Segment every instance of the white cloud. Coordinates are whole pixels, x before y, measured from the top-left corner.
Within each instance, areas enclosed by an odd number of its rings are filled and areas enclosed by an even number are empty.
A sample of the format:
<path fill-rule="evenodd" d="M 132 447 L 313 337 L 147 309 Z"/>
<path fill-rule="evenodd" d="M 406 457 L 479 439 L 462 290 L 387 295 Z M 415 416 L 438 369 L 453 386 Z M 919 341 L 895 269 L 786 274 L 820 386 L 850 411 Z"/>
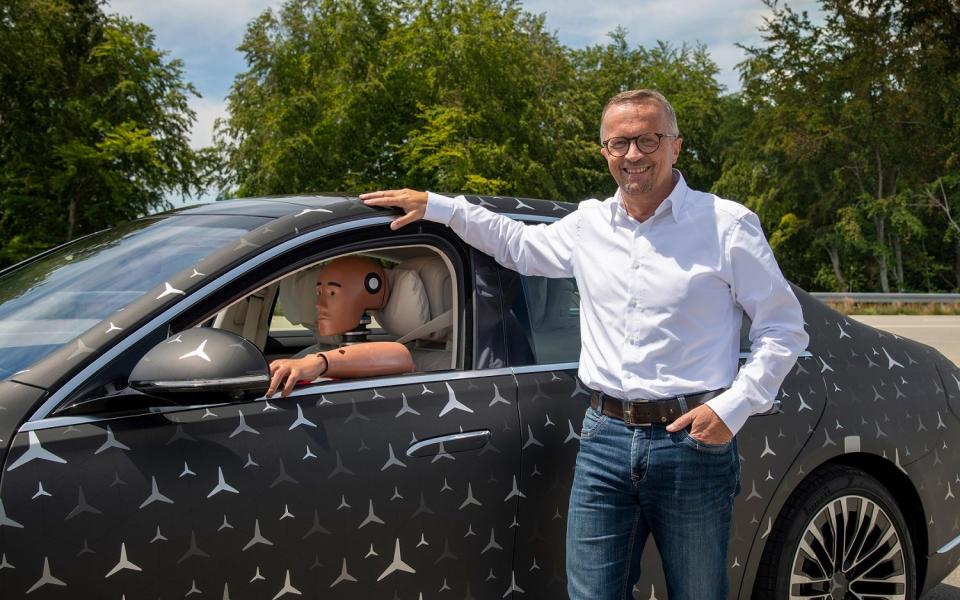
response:
<path fill-rule="evenodd" d="M 201 45 L 214 40 L 234 38 L 239 42 L 249 22 L 269 8 L 275 9 L 282 5 L 281 0 L 165 0 L 161 2 L 145 0 L 109 0 L 106 11 L 121 14 L 147 24 L 156 31 L 172 33 L 174 38 L 180 38 L 185 46 Z"/>
<path fill-rule="evenodd" d="M 184 79 L 196 86 L 202 97 L 190 99 L 190 106 L 198 115 L 191 134 L 191 147 L 200 148 L 212 144 L 213 124 L 216 118 L 227 116 L 225 100 L 235 75 L 245 69 L 243 57 L 236 49 L 242 41 L 248 24 L 268 8 L 276 9 L 283 3 L 279 0 L 167 0 L 160 2 L 141 0 L 111 0 L 105 11 L 120 14 L 146 24 L 155 32 L 157 48 L 168 52 L 168 59 L 176 58 L 184 61 Z"/>
<path fill-rule="evenodd" d="M 248 24 L 265 10 L 278 7 L 283 3 L 279 0 L 167 0 L 160 2 L 141 0 L 111 0 L 105 11 L 130 17 L 151 27 L 156 36 L 156 46 L 168 52 L 169 58 L 183 59 L 185 66 L 185 79 L 195 84 L 205 98 L 221 100 L 227 95 L 234 76 L 245 67 L 243 57 L 236 49 L 242 41 Z"/>
<path fill-rule="evenodd" d="M 197 118 L 192 130 L 190 144 L 192 148 L 198 149 L 212 145 L 214 123 L 217 118 L 227 118 L 227 101 L 204 98 L 191 101 L 191 108 L 196 112 Z"/>

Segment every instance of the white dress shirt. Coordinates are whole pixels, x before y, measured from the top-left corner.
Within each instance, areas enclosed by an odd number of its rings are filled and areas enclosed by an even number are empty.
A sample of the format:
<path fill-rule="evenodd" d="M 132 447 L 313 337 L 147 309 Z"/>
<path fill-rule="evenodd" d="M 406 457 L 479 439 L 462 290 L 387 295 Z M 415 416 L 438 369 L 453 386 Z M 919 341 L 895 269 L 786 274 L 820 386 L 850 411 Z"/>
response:
<path fill-rule="evenodd" d="M 799 302 L 780 271 L 755 214 L 740 204 L 690 189 L 679 172 L 674 170 L 674 189 L 643 224 L 627 214 L 619 193 L 603 202 L 593 199 L 581 202 L 576 210 L 555 223 L 529 226 L 466 201 L 462 196 L 453 199 L 429 192 L 425 219 L 448 225 L 469 244 L 492 256 L 498 263 L 528 276 L 575 277 L 580 293 L 581 350 L 578 374 L 586 385 L 621 399 L 654 399 L 701 392 L 729 386 L 729 390 L 706 402 L 735 435 L 751 414 L 769 411 L 783 380 L 808 342 Z M 738 370 L 741 309 L 751 318 L 751 355 L 744 366 Z"/>

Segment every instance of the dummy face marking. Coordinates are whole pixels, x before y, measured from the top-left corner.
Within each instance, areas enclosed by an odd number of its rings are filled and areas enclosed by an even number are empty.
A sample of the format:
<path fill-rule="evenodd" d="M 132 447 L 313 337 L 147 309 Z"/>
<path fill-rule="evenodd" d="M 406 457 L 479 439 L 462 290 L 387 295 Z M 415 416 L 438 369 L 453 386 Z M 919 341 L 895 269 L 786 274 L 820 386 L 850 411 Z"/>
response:
<path fill-rule="evenodd" d="M 386 301 L 387 295 L 385 275 L 381 266 L 371 259 L 357 256 L 348 256 L 331 261 L 319 272 L 317 282 L 317 322 L 318 330 L 321 335 L 333 335 L 343 333 L 355 328 L 365 310 L 382 308 Z"/>

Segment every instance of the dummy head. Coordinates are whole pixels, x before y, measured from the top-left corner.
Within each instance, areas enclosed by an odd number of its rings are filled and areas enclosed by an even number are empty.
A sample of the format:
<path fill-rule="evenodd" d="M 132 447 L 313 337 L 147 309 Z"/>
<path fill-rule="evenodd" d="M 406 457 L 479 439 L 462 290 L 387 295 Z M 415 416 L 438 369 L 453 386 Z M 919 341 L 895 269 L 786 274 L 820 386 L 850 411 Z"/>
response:
<path fill-rule="evenodd" d="M 320 335 L 331 335 L 340 334 L 354 329 L 358 324 L 365 310 L 383 308 L 388 296 L 387 281 L 383 268 L 374 260 L 358 256 L 346 256 L 327 263 L 319 272 L 317 278 L 317 325 Z"/>

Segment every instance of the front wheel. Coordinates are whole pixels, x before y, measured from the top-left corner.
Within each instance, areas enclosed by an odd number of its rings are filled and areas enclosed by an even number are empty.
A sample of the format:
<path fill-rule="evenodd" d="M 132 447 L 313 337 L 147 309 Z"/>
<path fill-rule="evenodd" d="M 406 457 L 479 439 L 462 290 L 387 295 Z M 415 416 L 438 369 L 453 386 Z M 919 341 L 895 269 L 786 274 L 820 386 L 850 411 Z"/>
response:
<path fill-rule="evenodd" d="M 830 465 L 817 472 L 800 485 L 785 505 L 772 531 L 759 566 L 753 597 L 774 600 L 915 600 L 916 570 L 909 528 L 893 497 L 879 481 L 859 469 L 842 465 Z"/>

